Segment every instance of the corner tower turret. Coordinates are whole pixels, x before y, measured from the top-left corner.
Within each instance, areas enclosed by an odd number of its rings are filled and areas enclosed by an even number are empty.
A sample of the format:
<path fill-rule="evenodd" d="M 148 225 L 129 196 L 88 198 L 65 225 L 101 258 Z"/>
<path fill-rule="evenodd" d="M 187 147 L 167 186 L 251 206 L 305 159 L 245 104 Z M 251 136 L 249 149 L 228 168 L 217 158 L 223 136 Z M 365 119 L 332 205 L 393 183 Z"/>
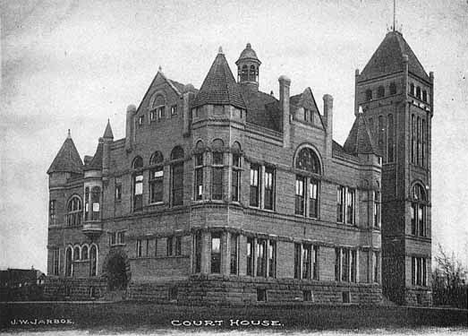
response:
<path fill-rule="evenodd" d="M 253 88 L 258 89 L 259 83 L 259 69 L 261 62 L 258 58 L 255 51 L 252 48 L 250 43 L 247 43 L 246 47 L 241 53 L 238 60 L 236 62 L 238 69 L 238 83 L 240 84 L 247 85 Z"/>

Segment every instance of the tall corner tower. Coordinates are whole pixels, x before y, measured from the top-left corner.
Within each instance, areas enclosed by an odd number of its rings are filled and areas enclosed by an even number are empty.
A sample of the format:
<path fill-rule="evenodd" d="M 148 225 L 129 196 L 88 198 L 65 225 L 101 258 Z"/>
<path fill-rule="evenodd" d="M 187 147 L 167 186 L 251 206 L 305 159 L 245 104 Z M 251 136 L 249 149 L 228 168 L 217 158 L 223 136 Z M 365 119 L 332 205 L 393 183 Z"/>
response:
<path fill-rule="evenodd" d="M 427 74 L 401 33 L 397 31 L 389 31 L 361 73 L 356 69 L 355 88 L 355 114 L 361 109 L 371 129 L 375 141 L 382 155 L 382 282 L 384 296 L 399 304 L 424 305 L 432 305 L 431 286 L 431 124 L 433 109 L 433 73 Z"/>

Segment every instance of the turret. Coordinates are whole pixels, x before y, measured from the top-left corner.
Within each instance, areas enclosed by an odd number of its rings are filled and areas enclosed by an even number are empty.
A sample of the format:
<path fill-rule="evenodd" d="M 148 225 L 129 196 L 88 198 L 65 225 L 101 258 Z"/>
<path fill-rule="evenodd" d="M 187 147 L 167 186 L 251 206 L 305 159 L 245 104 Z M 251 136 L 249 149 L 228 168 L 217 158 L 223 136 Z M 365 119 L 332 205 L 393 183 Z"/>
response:
<path fill-rule="evenodd" d="M 238 84 L 246 85 L 254 89 L 258 89 L 259 83 L 259 69 L 261 62 L 258 58 L 255 51 L 252 48 L 250 43 L 247 43 L 246 47 L 241 53 L 238 60 L 235 62 L 238 67 Z"/>

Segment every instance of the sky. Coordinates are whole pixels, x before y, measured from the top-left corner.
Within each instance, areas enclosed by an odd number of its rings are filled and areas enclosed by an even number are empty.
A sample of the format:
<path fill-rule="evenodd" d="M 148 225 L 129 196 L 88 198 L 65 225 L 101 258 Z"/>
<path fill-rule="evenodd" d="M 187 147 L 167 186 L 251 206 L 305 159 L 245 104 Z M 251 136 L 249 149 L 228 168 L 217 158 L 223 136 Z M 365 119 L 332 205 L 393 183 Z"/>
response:
<path fill-rule="evenodd" d="M 262 62 L 260 70 L 260 90 L 278 95 L 278 76 L 287 75 L 291 80 L 291 96 L 310 86 L 321 111 L 323 94 L 328 93 L 334 96 L 334 139 L 343 144 L 353 122 L 355 69 L 363 69 L 392 23 L 393 0 L 235 0 L 200 0 L 184 1 L 140 0 L 130 1 L 30 0 L 16 1 L 0 0 L 1 36 L 0 134 L 0 268 L 12 267 L 46 269 L 48 186 L 47 170 L 66 137 L 68 128 L 81 156 L 92 155 L 109 119 L 116 139 L 124 138 L 126 108 L 130 103 L 138 106 L 160 66 L 167 77 L 199 89 L 221 45 L 232 70 L 240 53 L 249 41 Z M 432 222 L 433 252 L 439 243 L 468 267 L 468 183 L 466 178 L 468 159 L 468 4 L 467 0 L 435 1 L 406 0 L 397 2 L 397 25 L 427 72 L 435 71 L 434 115 L 432 125 Z"/>

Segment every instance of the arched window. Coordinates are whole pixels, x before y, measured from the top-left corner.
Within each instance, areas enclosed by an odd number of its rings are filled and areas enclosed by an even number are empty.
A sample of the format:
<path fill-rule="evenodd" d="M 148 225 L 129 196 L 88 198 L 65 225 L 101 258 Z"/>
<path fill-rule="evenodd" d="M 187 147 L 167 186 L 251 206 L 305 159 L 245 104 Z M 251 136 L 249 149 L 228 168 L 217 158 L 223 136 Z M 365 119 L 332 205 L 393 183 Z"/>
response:
<path fill-rule="evenodd" d="M 88 247 L 87 245 L 83 245 L 81 253 L 81 259 L 84 260 L 88 260 L 89 257 L 88 252 Z"/>
<path fill-rule="evenodd" d="M 96 186 L 92 188 L 91 193 L 91 194 L 92 215 L 91 220 L 100 220 L 100 205 L 101 191 L 100 187 Z"/>
<path fill-rule="evenodd" d="M 204 144 L 200 139 L 195 146 L 195 152 L 193 157 L 194 163 L 194 196 L 195 200 L 203 200 L 204 184 Z"/>
<path fill-rule="evenodd" d="M 224 146 L 224 142 L 220 139 L 215 139 L 212 143 L 212 200 L 223 200 L 223 182 L 224 160 L 224 152 L 223 154 Z"/>
<path fill-rule="evenodd" d="M 377 97 L 380 98 L 384 97 L 385 95 L 385 90 L 384 86 L 379 86 L 377 92 Z"/>
<path fill-rule="evenodd" d="M 410 94 L 414 96 L 415 94 L 415 87 L 413 83 L 411 83 L 410 86 Z"/>
<path fill-rule="evenodd" d="M 154 99 L 152 105 L 150 113 L 150 121 L 154 121 L 157 119 L 158 121 L 165 117 L 165 107 L 166 101 L 163 95 L 159 94 L 157 94 Z"/>
<path fill-rule="evenodd" d="M 73 260 L 75 261 L 80 260 L 81 257 L 80 248 L 79 246 L 75 246 L 73 252 Z"/>
<path fill-rule="evenodd" d="M 256 81 L 256 69 L 255 65 L 251 65 L 250 67 L 249 76 L 249 80 L 252 81 Z"/>
<path fill-rule="evenodd" d="M 90 249 L 90 253 L 89 257 L 90 261 L 90 276 L 96 276 L 97 274 L 97 261 L 98 263 L 97 249 L 96 245 L 93 244 Z"/>
<path fill-rule="evenodd" d="M 231 150 L 232 154 L 232 173 L 231 200 L 237 203 L 240 199 L 240 192 L 241 170 L 242 166 L 241 159 L 241 148 L 240 144 L 236 141 L 232 146 Z"/>
<path fill-rule="evenodd" d="M 419 236 L 426 236 L 426 223 L 425 219 L 426 215 L 426 192 L 421 184 L 418 183 L 413 186 L 411 196 L 412 200 L 411 207 L 411 234 Z"/>
<path fill-rule="evenodd" d="M 371 89 L 367 89 L 369 90 L 366 90 L 366 100 L 368 101 L 372 100 L 373 96 L 372 94 L 372 90 Z"/>
<path fill-rule="evenodd" d="M 67 225 L 70 226 L 76 226 L 81 225 L 82 211 L 82 204 L 81 199 L 77 196 L 73 196 L 69 201 L 67 207 Z"/>
<path fill-rule="evenodd" d="M 85 221 L 89 220 L 89 187 L 86 187 L 85 190 Z"/>
<path fill-rule="evenodd" d="M 389 89 L 390 91 L 390 95 L 393 95 L 397 93 L 397 88 L 395 83 L 393 81 L 390 85 Z"/>
<path fill-rule="evenodd" d="M 427 92 L 428 91 L 424 90 L 422 92 L 422 100 L 425 102 L 429 101 L 428 100 L 427 96 Z"/>
<path fill-rule="evenodd" d="M 416 89 L 416 97 L 419 99 L 421 99 L 421 88 L 418 86 Z"/>
<path fill-rule="evenodd" d="M 135 157 L 132 164 L 132 168 L 135 169 L 139 169 L 143 167 L 143 160 L 140 156 L 136 156 L 138 157 Z"/>
<path fill-rule="evenodd" d="M 303 174 L 296 174 L 295 201 L 295 214 L 314 218 L 318 218 L 319 206 L 319 189 L 320 187 L 319 182 L 316 178 Z M 295 163 L 296 168 L 309 173 L 321 174 L 321 167 L 319 159 L 316 153 L 311 148 L 305 147 L 300 150 L 296 156 Z"/>
<path fill-rule="evenodd" d="M 295 163 L 295 167 L 299 169 L 318 174 L 322 173 L 321 172 L 320 162 L 318 157 L 314 151 L 310 148 L 306 147 L 300 150 L 296 157 Z"/>
<path fill-rule="evenodd" d="M 72 263 L 73 259 L 73 252 L 72 247 L 68 246 L 66 250 L 65 261 L 65 276 L 72 276 L 73 271 L 73 267 Z"/>
<path fill-rule="evenodd" d="M 179 205 L 183 204 L 184 170 L 184 162 L 180 159 L 183 159 L 184 155 L 184 150 L 179 146 L 175 146 L 171 153 L 171 160 L 179 160 L 171 164 L 171 177 L 172 199 L 172 206 Z"/>
<path fill-rule="evenodd" d="M 150 175 L 149 185 L 150 189 L 150 203 L 155 203 L 163 201 L 163 184 L 164 176 L 163 157 L 162 152 L 156 151 L 151 157 L 150 161 L 150 165 L 159 165 L 151 170 Z"/>
<path fill-rule="evenodd" d="M 240 76 L 241 81 L 247 81 L 248 79 L 248 67 L 247 65 L 243 65 L 242 68 Z"/>

